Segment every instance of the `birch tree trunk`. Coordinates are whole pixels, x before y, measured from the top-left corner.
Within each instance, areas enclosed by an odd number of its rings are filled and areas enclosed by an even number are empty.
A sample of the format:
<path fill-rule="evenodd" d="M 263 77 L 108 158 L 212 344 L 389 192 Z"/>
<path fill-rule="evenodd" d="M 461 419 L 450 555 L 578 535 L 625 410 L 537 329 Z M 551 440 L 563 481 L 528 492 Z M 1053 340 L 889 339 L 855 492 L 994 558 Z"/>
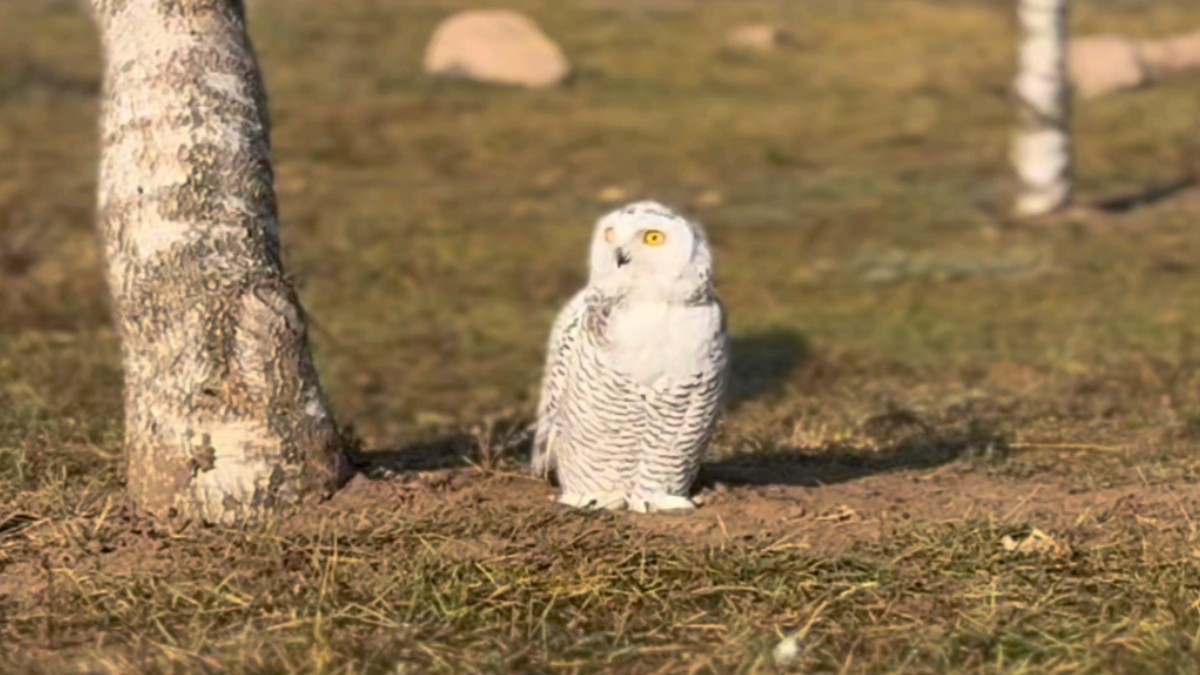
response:
<path fill-rule="evenodd" d="M 241 0 L 92 0 L 105 52 L 98 221 L 122 347 L 128 489 L 138 505 L 154 515 L 178 515 L 224 525 L 249 519 L 313 493 L 332 491 L 348 474 L 340 438 L 312 364 L 303 312 L 281 266 L 264 88 L 246 32 Z"/>
<path fill-rule="evenodd" d="M 1070 90 L 1067 63 L 1067 20 L 1068 0 L 1018 0 L 1018 17 L 1020 30 L 1019 71 L 1016 82 L 1019 111 L 1018 129 L 1013 150 L 1013 160 L 1021 182 L 1016 207 L 1017 215 L 1032 216 L 1051 212 L 1066 206 L 1071 197 Z"/>

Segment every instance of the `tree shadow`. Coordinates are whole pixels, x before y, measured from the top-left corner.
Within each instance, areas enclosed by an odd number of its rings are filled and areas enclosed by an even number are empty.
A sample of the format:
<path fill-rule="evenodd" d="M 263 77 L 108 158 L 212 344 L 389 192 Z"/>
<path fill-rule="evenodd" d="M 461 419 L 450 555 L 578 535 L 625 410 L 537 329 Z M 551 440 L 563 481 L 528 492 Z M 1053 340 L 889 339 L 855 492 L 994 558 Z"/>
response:
<path fill-rule="evenodd" d="M 1197 185 L 1197 178 L 1190 176 L 1185 176 L 1164 184 L 1149 186 L 1136 192 L 1119 195 L 1098 201 L 1095 206 L 1098 210 L 1109 213 L 1118 214 L 1126 213 L 1142 207 L 1150 206 L 1170 198 Z"/>
<path fill-rule="evenodd" d="M 526 464 L 531 447 L 532 433 L 528 420 L 521 417 L 489 418 L 472 429 L 447 433 L 389 448 L 366 450 L 357 448 L 348 452 L 351 463 L 358 472 L 370 478 L 385 478 L 403 472 L 443 471 L 471 467 L 478 467 L 486 470 L 507 469 Z"/>
<path fill-rule="evenodd" d="M 877 447 L 868 447 L 837 444 L 813 448 L 789 447 L 767 452 L 743 453 L 706 464 L 702 467 L 696 489 L 710 488 L 720 484 L 731 486 L 765 486 L 769 485 L 815 487 L 847 482 L 870 476 L 901 471 L 931 469 L 963 459 L 993 461 L 1005 458 L 1011 452 L 1007 440 L 991 426 L 975 421 L 965 429 L 938 431 L 929 427 L 907 411 L 894 411 L 870 419 L 864 426 L 875 424 L 915 428 L 916 432 Z M 885 428 L 883 436 L 893 431 Z"/>
<path fill-rule="evenodd" d="M 735 410 L 745 403 L 779 393 L 792 375 L 808 361 L 811 355 L 808 341 L 802 334 L 792 329 L 777 327 L 763 332 L 744 336 L 734 336 L 731 341 L 731 362 L 729 376 L 727 405 L 729 410 Z"/>
<path fill-rule="evenodd" d="M 907 409 L 892 409 L 863 421 L 862 433 L 879 444 L 830 443 L 815 447 L 786 447 L 735 454 L 703 465 L 693 490 L 700 491 L 722 484 L 731 487 L 776 486 L 820 487 L 893 472 L 931 469 L 962 460 L 998 462 L 1013 452 L 1005 435 L 983 419 L 972 419 L 952 429 L 935 429 Z M 470 467 L 516 470 L 526 466 L 532 439 L 524 420 L 512 419 L 481 434 L 477 431 L 448 433 L 395 448 L 350 452 L 351 461 L 358 472 L 370 479 L 384 479 L 406 472 L 448 471 Z"/>
<path fill-rule="evenodd" d="M 370 478 L 387 477 L 396 473 L 445 470 L 470 466 L 478 448 L 477 440 L 473 435 L 462 432 L 447 434 L 393 448 L 369 450 L 355 450 L 349 453 L 351 463 L 359 473 Z"/>

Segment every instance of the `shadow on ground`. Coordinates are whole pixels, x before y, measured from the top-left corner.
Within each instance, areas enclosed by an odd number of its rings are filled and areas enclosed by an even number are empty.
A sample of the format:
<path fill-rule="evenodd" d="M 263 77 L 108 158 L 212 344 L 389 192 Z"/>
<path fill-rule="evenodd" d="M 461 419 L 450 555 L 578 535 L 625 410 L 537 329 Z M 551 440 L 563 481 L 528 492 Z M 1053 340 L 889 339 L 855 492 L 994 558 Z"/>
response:
<path fill-rule="evenodd" d="M 730 377 L 728 393 L 728 409 L 735 410 L 746 403 L 778 394 L 782 391 L 789 378 L 809 360 L 812 351 L 807 340 L 801 333 L 785 328 L 773 328 L 763 332 L 732 338 Z"/>
<path fill-rule="evenodd" d="M 711 488 L 721 484 L 731 487 L 772 485 L 814 487 L 851 481 L 870 476 L 901 471 L 931 469 L 963 459 L 998 460 L 1008 455 L 1009 447 L 1006 439 L 992 427 L 979 423 L 970 424 L 966 429 L 935 430 L 907 411 L 893 411 L 875 417 L 863 424 L 870 436 L 891 437 L 876 448 L 835 445 L 816 448 L 782 448 L 772 452 L 756 451 L 724 458 L 704 465 L 697 483 L 698 489 Z"/>
<path fill-rule="evenodd" d="M 759 448 L 705 464 L 696 484 L 697 491 L 723 484 L 730 487 L 772 485 L 814 487 L 851 481 L 865 477 L 901 471 L 931 469 L 962 459 L 990 460 L 1006 456 L 1010 449 L 1003 435 L 979 418 L 949 427 L 936 428 L 909 410 L 893 408 L 865 420 L 860 429 L 873 443 L 861 445 L 831 444 L 815 447 L 785 447 L 766 452 Z M 398 473 L 452 470 L 472 466 L 521 470 L 528 462 L 532 431 L 529 419 L 516 416 L 488 420 L 472 430 L 448 433 L 393 448 L 352 452 L 352 461 L 361 473 L 372 478 L 386 478 Z M 787 382 L 810 358 L 808 343 L 801 334 L 784 328 L 733 339 L 734 360 L 731 375 L 729 408 L 781 393 Z"/>
<path fill-rule="evenodd" d="M 486 423 L 486 429 L 471 432 L 454 432 L 392 448 L 351 452 L 352 461 L 358 470 L 368 476 L 384 476 L 398 472 L 444 470 L 476 465 L 494 466 L 502 462 L 527 463 L 531 438 L 527 425 L 530 420 L 514 417 Z M 808 343 L 802 335 L 788 329 L 773 329 L 765 332 L 732 339 L 733 362 L 730 374 L 729 405 L 731 409 L 744 403 L 776 394 L 781 391 L 788 378 L 805 363 L 809 355 Z"/>
<path fill-rule="evenodd" d="M 448 434 L 427 440 L 416 442 L 399 447 L 351 452 L 351 462 L 359 472 L 369 477 L 383 478 L 395 473 L 443 470 L 470 466 L 478 453 L 478 443 L 475 437 L 464 432 Z"/>
<path fill-rule="evenodd" d="M 960 460 L 998 461 L 1009 455 L 1010 449 L 1006 438 L 989 425 L 977 420 L 962 428 L 936 430 L 907 410 L 893 410 L 871 418 L 863 423 L 863 432 L 880 443 L 874 447 L 832 444 L 815 448 L 782 448 L 772 451 L 755 450 L 704 464 L 696 485 L 697 491 L 724 485 L 729 487 L 769 485 L 815 487 L 847 482 L 871 476 L 903 471 L 932 469 Z M 372 478 L 386 478 L 398 473 L 448 470 L 472 466 L 517 469 L 527 464 L 530 435 L 521 431 L 524 426 L 514 422 L 504 430 L 486 435 L 465 432 L 448 434 L 396 448 L 353 453 L 353 462 L 361 473 Z"/>
<path fill-rule="evenodd" d="M 519 416 L 507 416 L 485 420 L 472 429 L 441 434 L 390 448 L 370 450 L 355 450 L 350 453 L 352 463 L 359 472 L 369 477 L 384 478 L 396 473 L 446 470 L 475 466 L 490 470 L 502 468 L 512 470 L 527 465 L 532 439 L 532 429 L 527 418 Z"/>
<path fill-rule="evenodd" d="M 1151 185 L 1139 191 L 1115 196 L 1100 200 L 1095 204 L 1098 209 L 1105 212 L 1118 214 L 1127 213 L 1136 209 L 1153 205 L 1176 196 L 1197 186 L 1197 178 L 1190 176 L 1186 176 L 1163 184 Z"/>

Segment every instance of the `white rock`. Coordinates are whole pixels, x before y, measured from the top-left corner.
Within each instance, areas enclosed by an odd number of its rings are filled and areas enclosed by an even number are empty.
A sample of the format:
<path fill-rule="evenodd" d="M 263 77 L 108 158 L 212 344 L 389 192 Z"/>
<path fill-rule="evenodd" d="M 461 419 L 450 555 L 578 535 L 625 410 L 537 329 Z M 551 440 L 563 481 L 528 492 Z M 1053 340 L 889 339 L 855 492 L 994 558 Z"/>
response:
<path fill-rule="evenodd" d="M 791 32 L 781 27 L 768 24 L 753 24 L 736 27 L 726 35 L 726 45 L 736 49 L 755 51 L 771 51 L 793 43 L 794 37 Z"/>
<path fill-rule="evenodd" d="M 1140 57 L 1138 47 L 1133 41 L 1117 36 L 1101 35 L 1072 40 L 1069 49 L 1069 64 L 1071 79 L 1077 94 L 1084 98 L 1094 98 L 1105 94 L 1135 89 L 1149 83 L 1149 74 Z"/>
<path fill-rule="evenodd" d="M 702 191 L 695 199 L 695 203 L 698 207 L 709 208 L 719 206 L 724 203 L 724 196 L 720 191 L 713 189 Z"/>
<path fill-rule="evenodd" d="M 629 200 L 629 192 L 621 186 L 611 185 L 600 190 L 596 197 L 599 202 L 612 204 Z"/>
<path fill-rule="evenodd" d="M 1159 40 L 1143 42 L 1138 45 L 1140 58 L 1147 70 L 1155 77 L 1161 77 L 1192 72 L 1200 69 L 1200 31 Z"/>
<path fill-rule="evenodd" d="M 542 32 L 535 22 L 520 13 L 508 10 L 472 10 L 458 13 L 443 21 L 436 29 L 427 48 L 424 59 L 424 70 L 431 75 L 534 88 L 550 87 L 562 83 L 570 73 L 570 66 L 559 47 Z"/>
<path fill-rule="evenodd" d="M 799 639 L 796 636 L 792 635 L 783 638 L 772 651 L 773 660 L 776 666 L 780 668 L 787 668 L 793 665 L 797 662 L 803 651 L 803 647 Z"/>

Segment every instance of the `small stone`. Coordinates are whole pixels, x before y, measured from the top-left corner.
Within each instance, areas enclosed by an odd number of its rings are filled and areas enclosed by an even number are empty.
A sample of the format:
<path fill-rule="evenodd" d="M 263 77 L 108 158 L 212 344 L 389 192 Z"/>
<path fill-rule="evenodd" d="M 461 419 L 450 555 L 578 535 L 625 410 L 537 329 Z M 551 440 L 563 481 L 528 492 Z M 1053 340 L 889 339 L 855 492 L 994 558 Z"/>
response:
<path fill-rule="evenodd" d="M 557 187 L 561 182 L 564 177 L 564 172 L 558 168 L 551 168 L 541 172 L 534 177 L 533 182 L 535 187 L 542 190 L 548 190 Z"/>
<path fill-rule="evenodd" d="M 427 488 L 440 488 L 449 485 L 452 477 L 443 471 L 424 471 L 416 473 L 416 481 L 421 485 Z"/>
<path fill-rule="evenodd" d="M 472 10 L 458 13 L 443 21 L 436 29 L 427 48 L 424 59 L 424 70 L 434 76 L 467 79 L 498 84 L 536 88 L 550 87 L 562 83 L 570 74 L 570 66 L 558 45 L 543 33 L 534 21 L 519 13 L 509 10 Z"/>
<path fill-rule="evenodd" d="M 705 208 L 709 208 L 719 206 L 724 202 L 724 198 L 720 191 L 714 190 L 706 190 L 697 197 L 695 202 L 698 207 Z"/>
<path fill-rule="evenodd" d="M 786 29 L 778 26 L 767 24 L 752 24 L 737 27 L 731 30 L 726 37 L 727 46 L 740 50 L 757 51 L 761 52 L 772 51 L 794 43 L 794 35 Z"/>
<path fill-rule="evenodd" d="M 1093 98 L 1107 94 L 1135 89 L 1148 83 L 1149 75 L 1139 55 L 1137 46 L 1130 40 L 1118 36 L 1100 35 L 1072 40 L 1069 49 L 1069 60 L 1070 76 L 1077 94 L 1083 98 Z"/>
<path fill-rule="evenodd" d="M 1067 556 L 1072 552 L 1070 546 L 1038 528 L 1033 528 L 1027 535 L 1019 539 L 1009 535 L 1005 535 L 1000 542 L 1002 547 L 1007 553 L 1045 555 L 1060 557 Z"/>
<path fill-rule="evenodd" d="M 787 668 L 795 664 L 803 651 L 801 642 L 796 636 L 792 635 L 783 638 L 772 651 L 773 660 L 776 666 L 780 668 Z"/>
<path fill-rule="evenodd" d="M 414 421 L 418 427 L 433 427 L 446 426 L 452 423 L 453 419 L 449 416 L 439 412 L 433 411 L 416 411 Z"/>
<path fill-rule="evenodd" d="M 1200 69 L 1200 31 L 1159 40 L 1142 42 L 1138 44 L 1139 55 L 1144 66 L 1155 78 L 1189 73 Z"/>
<path fill-rule="evenodd" d="M 613 204 L 612 203 L 626 202 L 629 192 L 620 186 L 609 186 L 602 189 L 597 195 L 597 200 L 603 203 Z"/>

